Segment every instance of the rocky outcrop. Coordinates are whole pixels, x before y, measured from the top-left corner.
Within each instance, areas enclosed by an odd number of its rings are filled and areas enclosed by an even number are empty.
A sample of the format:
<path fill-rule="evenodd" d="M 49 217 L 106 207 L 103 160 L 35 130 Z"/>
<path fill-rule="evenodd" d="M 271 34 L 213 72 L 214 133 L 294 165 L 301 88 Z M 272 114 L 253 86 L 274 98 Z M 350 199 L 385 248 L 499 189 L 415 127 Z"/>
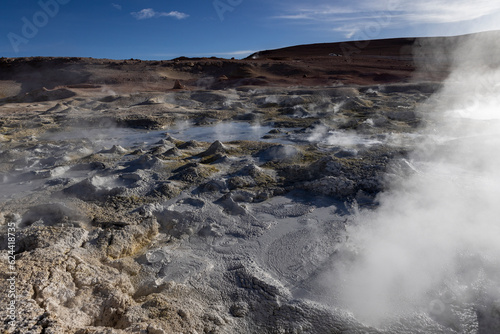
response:
<path fill-rule="evenodd" d="M 355 182 L 345 177 L 328 176 L 312 181 L 306 182 L 299 186 L 301 188 L 310 191 L 329 196 L 341 197 L 349 197 L 355 195 L 357 191 L 356 184 Z"/>
<path fill-rule="evenodd" d="M 258 158 L 265 162 L 269 161 L 282 162 L 288 162 L 300 159 L 302 155 L 301 151 L 297 148 L 291 145 L 282 145 L 278 145 L 272 146 L 261 151 L 257 154 Z"/>
<path fill-rule="evenodd" d="M 207 150 L 199 154 L 200 157 L 204 157 L 211 156 L 218 154 L 222 154 L 226 153 L 226 147 L 218 140 L 214 142 L 213 142 Z"/>
<path fill-rule="evenodd" d="M 177 90 L 182 90 L 186 89 L 184 85 L 181 84 L 179 80 L 175 80 L 175 81 L 174 85 L 172 89 Z"/>

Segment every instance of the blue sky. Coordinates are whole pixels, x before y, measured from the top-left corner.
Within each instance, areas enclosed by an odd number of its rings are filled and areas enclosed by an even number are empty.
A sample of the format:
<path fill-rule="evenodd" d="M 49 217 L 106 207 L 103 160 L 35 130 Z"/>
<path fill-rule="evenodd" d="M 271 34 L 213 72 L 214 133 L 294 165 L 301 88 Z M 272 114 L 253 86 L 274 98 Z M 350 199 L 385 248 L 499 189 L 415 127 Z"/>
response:
<path fill-rule="evenodd" d="M 36 56 L 75 56 L 122 59 L 134 58 L 147 59 L 170 59 L 180 56 L 213 56 L 242 58 L 255 51 L 302 44 L 351 40 L 401 37 L 454 35 L 489 30 L 500 29 L 500 1 L 488 0 L 354 0 L 350 1 L 330 0 L 299 1 L 295 0 L 187 0 L 181 1 L 153 0 L 3 0 L 0 4 L 0 56 L 9 57 Z"/>

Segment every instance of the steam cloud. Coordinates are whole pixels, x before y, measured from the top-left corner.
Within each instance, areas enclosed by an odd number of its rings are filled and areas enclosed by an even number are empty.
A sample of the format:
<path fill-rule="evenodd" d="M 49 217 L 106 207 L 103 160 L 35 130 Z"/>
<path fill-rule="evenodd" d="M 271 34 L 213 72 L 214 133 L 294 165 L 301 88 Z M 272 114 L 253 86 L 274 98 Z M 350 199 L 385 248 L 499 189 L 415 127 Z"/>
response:
<path fill-rule="evenodd" d="M 492 307 L 499 309 L 500 302 L 500 60 L 499 34 L 489 33 L 476 38 L 462 38 L 453 53 L 453 70 L 441 90 L 432 97 L 420 111 L 428 115 L 427 138 L 413 153 L 409 162 L 412 168 L 411 175 L 392 181 L 391 190 L 380 196 L 380 205 L 375 211 L 361 210 L 349 230 L 349 240 L 342 252 L 342 259 L 329 278 L 339 300 L 361 320 L 368 324 L 383 327 L 402 317 L 429 317 L 439 324 L 461 332 L 477 332 L 480 318 L 498 323 L 499 319 L 488 319 Z"/>

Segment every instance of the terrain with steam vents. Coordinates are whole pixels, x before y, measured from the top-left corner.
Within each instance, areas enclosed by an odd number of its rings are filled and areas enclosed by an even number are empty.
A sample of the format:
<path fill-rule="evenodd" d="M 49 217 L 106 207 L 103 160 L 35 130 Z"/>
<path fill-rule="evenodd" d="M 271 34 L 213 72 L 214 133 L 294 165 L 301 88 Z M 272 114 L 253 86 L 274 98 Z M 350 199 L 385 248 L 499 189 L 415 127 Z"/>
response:
<path fill-rule="evenodd" d="M 171 61 L 110 60 L 79 58 L 34 58 L 0 59 L 0 220 L 2 251 L 7 255 L 8 225 L 16 225 L 17 325 L 3 324 L 5 333 L 494 333 L 500 329 L 498 238 L 499 160 L 494 153 L 500 146 L 498 112 L 498 33 L 486 33 L 452 38 L 402 39 L 302 46 L 259 52 L 243 60 L 177 58 Z M 1 261 L 3 292 L 9 270 L 7 261 Z M 1 305 L 8 303 L 7 294 L 0 294 Z"/>

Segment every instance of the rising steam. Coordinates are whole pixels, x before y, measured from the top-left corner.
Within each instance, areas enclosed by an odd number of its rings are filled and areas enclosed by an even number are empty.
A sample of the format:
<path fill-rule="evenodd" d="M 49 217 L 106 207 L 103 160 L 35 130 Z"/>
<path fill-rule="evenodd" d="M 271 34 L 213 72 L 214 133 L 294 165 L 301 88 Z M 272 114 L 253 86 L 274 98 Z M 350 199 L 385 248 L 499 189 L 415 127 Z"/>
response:
<path fill-rule="evenodd" d="M 389 325 L 395 318 L 420 316 L 431 319 L 438 324 L 459 332 L 476 332 L 486 322 L 498 321 L 491 318 L 492 310 L 500 308 L 500 98 L 500 57 L 499 34 L 490 33 L 474 38 L 461 38 L 453 53 L 453 70 L 441 90 L 433 96 L 420 112 L 428 115 L 427 139 L 419 145 L 408 162 L 412 168 L 411 175 L 392 182 L 391 189 L 380 196 L 380 206 L 374 211 L 362 211 L 358 213 L 355 224 L 349 230 L 349 242 L 343 250 L 341 264 L 337 266 L 333 275 L 338 299 L 361 320 L 371 325 L 380 326 Z"/>

